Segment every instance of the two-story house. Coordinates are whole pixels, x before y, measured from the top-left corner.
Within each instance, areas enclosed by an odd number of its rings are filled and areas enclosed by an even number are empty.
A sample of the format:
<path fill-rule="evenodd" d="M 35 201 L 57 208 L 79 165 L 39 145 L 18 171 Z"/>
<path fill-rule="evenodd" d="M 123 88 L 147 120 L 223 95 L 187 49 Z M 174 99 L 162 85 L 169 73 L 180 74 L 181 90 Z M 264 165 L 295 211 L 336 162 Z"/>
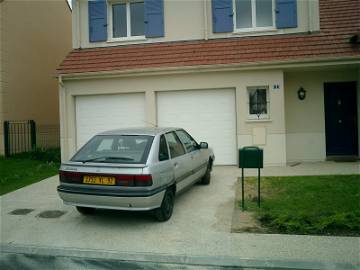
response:
<path fill-rule="evenodd" d="M 342 156 L 359 157 L 360 69 L 360 47 L 358 34 L 360 27 L 360 0 L 196 0 L 191 1 L 175 0 L 101 0 L 93 1 L 73 0 L 73 50 L 65 59 L 58 69 L 60 104 L 62 159 L 66 160 L 95 133 L 110 129 L 139 126 L 177 126 L 185 128 L 199 141 L 207 141 L 214 150 L 217 164 L 237 164 L 238 148 L 248 145 L 257 145 L 264 149 L 264 161 L 266 165 L 303 161 L 319 161 Z"/>
<path fill-rule="evenodd" d="M 39 147 L 59 146 L 59 113 L 58 84 L 54 71 L 61 61 L 71 50 L 71 11 L 66 0 L 56 1 L 30 1 L 0 0 L 0 155 L 5 155 L 4 121 L 13 121 L 34 120 L 37 126 L 37 143 Z M 25 144 L 24 139 L 25 127 L 17 125 L 11 132 L 22 135 L 16 137 L 11 148 L 16 148 L 15 152 L 22 151 Z"/>

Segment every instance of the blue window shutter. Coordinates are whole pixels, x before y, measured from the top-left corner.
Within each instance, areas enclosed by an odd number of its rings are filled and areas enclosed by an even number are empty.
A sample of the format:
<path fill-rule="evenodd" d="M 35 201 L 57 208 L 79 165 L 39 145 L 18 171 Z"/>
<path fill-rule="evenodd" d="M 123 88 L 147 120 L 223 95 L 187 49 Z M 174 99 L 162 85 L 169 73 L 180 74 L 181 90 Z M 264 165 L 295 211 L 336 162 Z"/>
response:
<path fill-rule="evenodd" d="M 297 23 L 297 1 L 295 0 L 276 0 L 276 26 L 278 29 L 287 28 L 296 28 L 298 24 Z"/>
<path fill-rule="evenodd" d="M 231 32 L 233 31 L 233 9 L 232 0 L 212 0 L 212 11 L 213 31 L 214 33 Z"/>
<path fill-rule="evenodd" d="M 163 37 L 164 35 L 164 13 L 163 0 L 145 0 L 144 3 L 145 35 L 147 37 Z"/>
<path fill-rule="evenodd" d="M 89 38 L 90 42 L 94 42 L 105 41 L 107 40 L 107 9 L 106 0 L 96 0 L 94 1 L 89 1 L 88 4 L 89 29 Z"/>

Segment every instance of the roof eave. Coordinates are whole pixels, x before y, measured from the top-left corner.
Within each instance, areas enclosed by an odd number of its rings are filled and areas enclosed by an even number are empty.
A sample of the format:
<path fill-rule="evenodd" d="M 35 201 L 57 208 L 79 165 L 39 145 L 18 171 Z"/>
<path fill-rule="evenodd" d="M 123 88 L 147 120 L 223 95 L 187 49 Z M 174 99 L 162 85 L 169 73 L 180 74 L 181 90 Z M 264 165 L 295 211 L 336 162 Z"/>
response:
<path fill-rule="evenodd" d="M 245 63 L 227 64 L 203 65 L 190 66 L 168 67 L 145 68 L 139 69 L 116 70 L 106 71 L 98 71 L 75 73 L 59 73 L 57 76 L 62 78 L 62 80 L 70 80 L 83 79 L 113 77 L 126 77 L 148 75 L 181 74 L 185 73 L 202 72 L 227 71 L 245 71 L 269 69 L 284 69 L 295 68 L 318 67 L 322 67 L 338 65 L 360 64 L 360 55 L 356 56 L 344 56 L 340 57 L 318 58 L 276 61 L 244 62 Z"/>

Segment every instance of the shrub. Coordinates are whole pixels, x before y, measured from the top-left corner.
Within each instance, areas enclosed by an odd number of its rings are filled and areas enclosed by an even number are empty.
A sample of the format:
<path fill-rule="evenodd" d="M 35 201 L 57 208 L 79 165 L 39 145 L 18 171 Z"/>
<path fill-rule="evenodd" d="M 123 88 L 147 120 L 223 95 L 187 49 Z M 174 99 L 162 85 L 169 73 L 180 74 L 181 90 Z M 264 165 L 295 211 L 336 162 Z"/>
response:
<path fill-rule="evenodd" d="M 26 158 L 30 159 L 35 160 L 50 162 L 59 163 L 61 162 L 60 149 L 61 148 L 47 148 L 49 149 L 41 148 L 37 148 L 29 152 L 17 154 L 11 157 L 18 158 Z"/>

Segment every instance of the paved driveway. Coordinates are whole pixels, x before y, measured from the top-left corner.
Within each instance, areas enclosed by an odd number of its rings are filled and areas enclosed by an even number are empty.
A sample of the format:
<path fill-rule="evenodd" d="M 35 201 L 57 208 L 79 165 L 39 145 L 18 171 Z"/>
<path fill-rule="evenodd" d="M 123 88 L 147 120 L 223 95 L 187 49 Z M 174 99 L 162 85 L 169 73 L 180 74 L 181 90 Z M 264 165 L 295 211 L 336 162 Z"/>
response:
<path fill-rule="evenodd" d="M 186 261 L 192 260 L 187 258 L 207 258 L 215 263 L 224 260 L 231 260 L 235 265 L 238 260 L 257 260 L 267 265 L 271 262 L 281 262 L 285 264 L 317 263 L 331 265 L 349 266 L 350 268 L 359 262 L 360 238 L 249 234 L 230 234 L 231 219 L 234 201 L 234 188 L 235 180 L 240 172 L 236 167 L 214 167 L 211 185 L 207 186 L 196 185 L 176 199 L 173 217 L 168 222 L 162 223 L 156 222 L 151 215 L 144 213 L 109 211 L 105 210 L 99 211 L 93 216 L 82 216 L 72 207 L 63 205 L 56 192 L 58 180 L 57 176 L 8 194 L 1 197 L 1 242 L 4 251 L 15 250 L 19 248 L 36 247 L 38 251 L 46 252 L 53 249 L 59 252 L 65 252 L 85 251 L 89 254 L 106 251 L 124 256 L 138 254 L 139 258 L 174 255 Z M 65 214 L 57 218 L 44 218 L 37 216 L 42 212 L 49 210 L 65 211 Z M 10 215 L 11 211 L 22 208 L 35 209 L 26 215 Z"/>

